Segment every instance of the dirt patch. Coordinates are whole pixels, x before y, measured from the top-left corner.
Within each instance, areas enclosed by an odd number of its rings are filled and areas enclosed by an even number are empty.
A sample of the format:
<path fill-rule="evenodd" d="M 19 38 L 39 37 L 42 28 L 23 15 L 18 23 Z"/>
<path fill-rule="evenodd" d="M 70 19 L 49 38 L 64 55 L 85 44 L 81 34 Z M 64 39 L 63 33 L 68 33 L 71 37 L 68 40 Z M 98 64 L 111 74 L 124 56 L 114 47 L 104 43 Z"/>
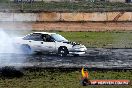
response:
<path fill-rule="evenodd" d="M 124 31 L 132 30 L 132 23 L 130 22 L 80 22 L 82 23 L 78 22 L 45 22 L 43 23 L 33 23 L 32 25 L 33 29 L 40 30 L 54 30 L 69 31 L 112 31 L 116 30 L 117 31 L 121 31 L 126 30 Z"/>
<path fill-rule="evenodd" d="M 61 31 L 131 31 L 132 29 L 132 22 L 34 22 L 30 23 L 32 22 L 27 22 L 23 23 L 19 22 L 15 23 L 14 21 L 14 23 L 10 22 L 0 22 L 0 27 L 4 29 L 8 29 L 9 31 L 9 29 L 18 30 L 24 30 L 22 29 L 26 30 L 30 29 L 34 30 L 43 31 L 52 31 L 50 30 L 54 31 L 52 30 L 56 31 L 54 30 Z"/>

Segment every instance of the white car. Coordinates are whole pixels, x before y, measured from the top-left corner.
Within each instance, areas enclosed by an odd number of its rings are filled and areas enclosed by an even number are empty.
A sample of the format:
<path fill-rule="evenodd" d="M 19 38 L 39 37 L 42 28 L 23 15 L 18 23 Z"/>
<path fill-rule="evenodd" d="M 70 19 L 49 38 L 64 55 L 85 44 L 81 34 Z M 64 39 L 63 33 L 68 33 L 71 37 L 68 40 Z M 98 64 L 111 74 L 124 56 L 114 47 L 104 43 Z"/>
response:
<path fill-rule="evenodd" d="M 61 56 L 66 56 L 67 54 L 71 54 L 75 56 L 78 56 L 82 54 L 86 54 L 85 53 L 87 49 L 85 46 L 74 42 L 70 42 L 59 34 L 55 33 L 43 32 L 35 32 L 33 33 L 32 33 L 20 38 L 17 40 L 17 44 L 21 45 L 21 50 L 22 48 L 23 52 L 27 53 L 38 52 L 53 53 L 56 53 Z"/>

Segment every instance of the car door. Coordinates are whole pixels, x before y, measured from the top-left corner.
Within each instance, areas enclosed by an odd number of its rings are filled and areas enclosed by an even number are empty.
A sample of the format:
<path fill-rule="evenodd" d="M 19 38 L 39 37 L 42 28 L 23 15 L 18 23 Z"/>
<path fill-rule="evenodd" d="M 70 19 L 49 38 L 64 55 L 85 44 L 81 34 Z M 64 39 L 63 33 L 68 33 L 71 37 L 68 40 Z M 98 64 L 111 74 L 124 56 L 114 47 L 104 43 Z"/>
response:
<path fill-rule="evenodd" d="M 46 34 L 42 34 L 42 38 L 43 42 L 41 42 L 41 47 L 43 48 L 40 48 L 44 51 L 49 52 L 55 52 L 56 48 L 56 44 L 54 40 L 50 35 Z"/>
<path fill-rule="evenodd" d="M 41 35 L 42 36 L 40 33 L 34 33 L 32 34 L 31 34 L 25 37 L 24 40 L 26 40 L 26 44 L 28 44 L 31 48 L 33 51 L 41 51 L 41 42 L 43 42 L 42 39 Z"/>

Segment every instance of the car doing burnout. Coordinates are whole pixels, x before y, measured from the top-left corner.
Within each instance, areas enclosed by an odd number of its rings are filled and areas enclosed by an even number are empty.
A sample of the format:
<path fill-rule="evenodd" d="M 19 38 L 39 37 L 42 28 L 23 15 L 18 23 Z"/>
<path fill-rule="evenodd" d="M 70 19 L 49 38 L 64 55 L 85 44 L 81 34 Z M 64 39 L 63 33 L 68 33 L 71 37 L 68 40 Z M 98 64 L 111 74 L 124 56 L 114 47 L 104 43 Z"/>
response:
<path fill-rule="evenodd" d="M 67 54 L 71 54 L 75 56 L 78 56 L 82 54 L 86 54 L 85 53 L 87 49 L 85 46 L 74 42 L 71 42 L 69 41 L 59 34 L 55 33 L 41 32 L 36 32 L 32 33 L 20 38 L 18 38 L 17 43 L 18 44 L 20 45 L 23 52 L 29 54 L 29 53 L 38 52 L 52 53 L 56 53 L 61 56 L 66 56 Z"/>

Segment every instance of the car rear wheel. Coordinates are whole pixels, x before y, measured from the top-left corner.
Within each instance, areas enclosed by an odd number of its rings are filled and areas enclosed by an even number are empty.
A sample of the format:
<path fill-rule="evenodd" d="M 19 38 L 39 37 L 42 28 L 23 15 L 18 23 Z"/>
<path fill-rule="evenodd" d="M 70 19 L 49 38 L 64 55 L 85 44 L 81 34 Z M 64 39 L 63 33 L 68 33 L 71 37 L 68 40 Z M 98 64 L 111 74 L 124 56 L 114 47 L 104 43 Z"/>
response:
<path fill-rule="evenodd" d="M 31 52 L 32 54 L 31 49 L 29 45 L 22 45 L 21 48 L 23 54 L 31 54 Z"/>
<path fill-rule="evenodd" d="M 61 56 L 67 56 L 68 52 L 67 48 L 65 47 L 60 47 L 58 50 L 58 55 Z"/>

